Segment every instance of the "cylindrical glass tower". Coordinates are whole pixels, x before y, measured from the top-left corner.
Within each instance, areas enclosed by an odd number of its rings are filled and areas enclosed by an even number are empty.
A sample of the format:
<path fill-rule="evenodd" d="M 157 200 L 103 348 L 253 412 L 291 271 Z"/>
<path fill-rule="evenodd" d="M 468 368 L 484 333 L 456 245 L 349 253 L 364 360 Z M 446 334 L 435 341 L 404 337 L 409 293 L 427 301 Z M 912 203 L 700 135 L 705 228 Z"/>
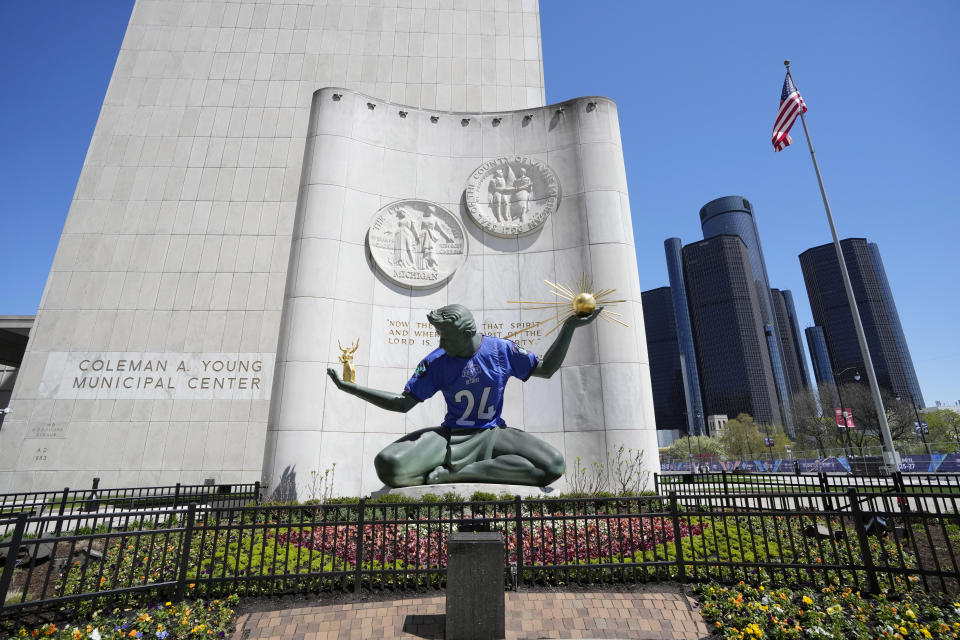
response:
<path fill-rule="evenodd" d="M 677 337 L 684 374 L 688 431 L 690 435 L 706 435 L 706 430 L 698 368 L 688 307 L 682 260 L 682 243 L 680 238 L 667 238 L 664 244 L 671 292 L 676 321 Z"/>

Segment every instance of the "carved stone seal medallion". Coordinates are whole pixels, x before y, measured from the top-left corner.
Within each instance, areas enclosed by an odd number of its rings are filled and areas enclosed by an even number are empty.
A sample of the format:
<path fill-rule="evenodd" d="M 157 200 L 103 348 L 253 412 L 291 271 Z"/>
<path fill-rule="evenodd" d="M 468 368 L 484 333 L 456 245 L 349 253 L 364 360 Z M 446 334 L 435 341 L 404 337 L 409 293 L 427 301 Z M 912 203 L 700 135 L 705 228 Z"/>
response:
<path fill-rule="evenodd" d="M 367 235 L 368 246 L 374 261 L 381 273 L 394 283 L 416 289 L 438 286 L 447 280 L 463 262 L 467 254 L 466 232 L 461 222 L 446 209 L 437 204 L 421 200 L 402 200 L 391 203 L 379 210 L 373 220 Z"/>
<path fill-rule="evenodd" d="M 546 164 L 536 159 L 520 156 L 512 156 L 488 161 L 479 166 L 469 178 L 466 189 L 466 202 L 471 216 L 477 225 L 489 233 L 503 237 L 516 237 L 536 230 L 558 206 L 561 194 L 559 181 L 554 171 Z"/>

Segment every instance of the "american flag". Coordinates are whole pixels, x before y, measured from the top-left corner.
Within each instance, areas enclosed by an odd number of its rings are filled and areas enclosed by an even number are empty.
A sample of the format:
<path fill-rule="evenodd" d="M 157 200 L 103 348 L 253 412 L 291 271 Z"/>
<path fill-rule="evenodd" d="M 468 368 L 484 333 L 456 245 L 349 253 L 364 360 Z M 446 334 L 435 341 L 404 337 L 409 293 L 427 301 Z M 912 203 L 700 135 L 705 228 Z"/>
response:
<path fill-rule="evenodd" d="M 772 138 L 772 143 L 776 152 L 781 151 L 793 142 L 789 132 L 798 116 L 807 111 L 803 98 L 793 83 L 791 75 L 787 71 L 782 91 L 780 106 L 773 129 Z"/>

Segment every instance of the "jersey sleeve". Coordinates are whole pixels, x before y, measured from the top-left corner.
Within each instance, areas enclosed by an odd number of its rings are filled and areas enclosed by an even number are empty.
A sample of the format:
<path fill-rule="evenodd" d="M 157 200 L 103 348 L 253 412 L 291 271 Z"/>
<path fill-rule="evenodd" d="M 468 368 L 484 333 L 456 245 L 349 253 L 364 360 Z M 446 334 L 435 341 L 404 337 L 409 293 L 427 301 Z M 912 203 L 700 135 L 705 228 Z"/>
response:
<path fill-rule="evenodd" d="M 526 381 L 531 376 L 540 359 L 536 355 L 513 342 L 507 339 L 507 357 L 510 367 L 510 375 L 514 376 L 523 381 Z"/>
<path fill-rule="evenodd" d="M 404 393 L 411 395 L 421 402 L 426 400 L 434 395 L 438 390 L 435 383 L 436 375 L 435 367 L 431 368 L 429 361 L 425 359 L 419 363 L 412 376 L 406 384 L 404 388 Z"/>

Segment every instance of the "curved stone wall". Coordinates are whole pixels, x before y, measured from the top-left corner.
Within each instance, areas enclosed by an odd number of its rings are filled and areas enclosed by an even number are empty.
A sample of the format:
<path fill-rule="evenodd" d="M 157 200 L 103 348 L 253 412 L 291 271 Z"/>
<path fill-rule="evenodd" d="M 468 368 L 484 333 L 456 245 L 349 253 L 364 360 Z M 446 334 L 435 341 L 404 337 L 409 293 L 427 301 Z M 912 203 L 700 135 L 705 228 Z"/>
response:
<path fill-rule="evenodd" d="M 562 369 L 549 380 L 510 381 L 503 413 L 508 425 L 532 432 L 564 452 L 569 470 L 578 458 L 585 466 L 620 444 L 646 451 L 646 464 L 655 467 L 657 445 L 632 228 L 616 106 L 608 99 L 591 96 L 541 108 L 499 113 L 448 113 L 399 106 L 342 89 L 326 88 L 314 94 L 295 221 L 268 428 L 263 480 L 273 489 L 295 487 L 301 501 L 317 491 L 314 479 L 335 466 L 334 493 L 354 496 L 383 488 L 372 467 L 376 452 L 405 433 L 442 422 L 445 410 L 441 393 L 404 415 L 383 411 L 337 390 L 324 374 L 328 366 L 339 368 L 340 345 L 358 345 L 354 358 L 358 384 L 400 392 L 418 362 L 438 345 L 425 316 L 430 309 L 456 302 L 473 310 L 483 333 L 504 336 L 517 328 L 550 316 L 546 311 L 528 311 L 508 301 L 554 299 L 544 280 L 574 285 L 585 273 L 597 289 L 613 288 L 624 302 L 614 306 L 629 327 L 600 321 L 577 332 Z M 437 233 L 437 249 L 431 257 L 407 251 L 405 223 L 422 230 L 425 219 Z M 551 341 L 546 326 L 513 339 L 541 355 Z M 398 283 L 406 277 L 431 278 L 435 268 L 437 285 L 416 288 Z M 466 234 L 460 250 L 451 240 L 458 222 Z"/>

